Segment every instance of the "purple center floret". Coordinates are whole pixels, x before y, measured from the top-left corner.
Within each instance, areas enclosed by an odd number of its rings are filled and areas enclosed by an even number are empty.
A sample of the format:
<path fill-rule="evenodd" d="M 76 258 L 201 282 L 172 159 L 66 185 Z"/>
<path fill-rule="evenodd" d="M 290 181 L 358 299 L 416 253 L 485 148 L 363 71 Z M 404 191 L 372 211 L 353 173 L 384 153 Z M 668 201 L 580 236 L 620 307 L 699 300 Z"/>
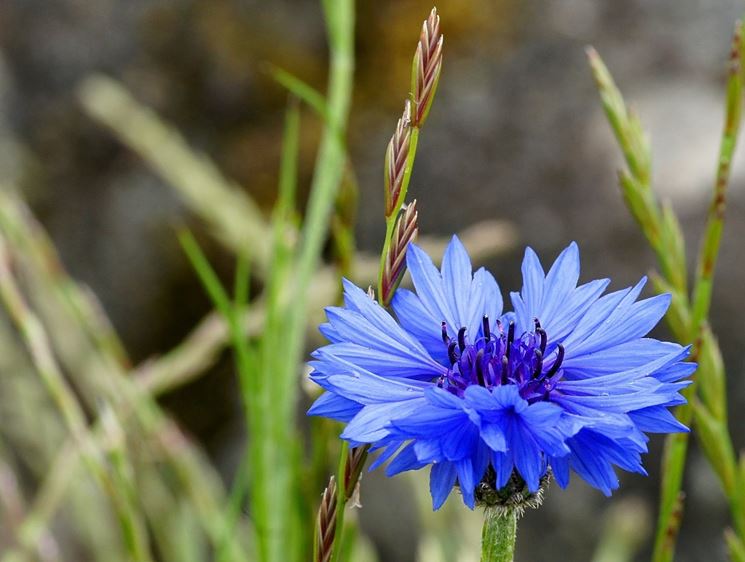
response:
<path fill-rule="evenodd" d="M 446 323 L 442 321 L 442 341 L 447 347 L 450 366 L 447 374 L 438 379 L 438 386 L 460 397 L 468 386 L 475 385 L 491 388 L 500 385 L 514 384 L 519 388 L 521 396 L 530 403 L 546 400 L 561 376 L 558 372 L 564 357 L 564 348 L 560 343 L 550 347 L 547 334 L 537 318 L 534 330 L 525 332 L 515 339 L 515 324 L 511 321 L 505 332 L 501 322 L 497 321 L 498 333 L 491 333 L 488 316 L 484 316 L 480 336 L 470 342 L 465 327 L 461 327 L 454 337 L 449 336 Z"/>

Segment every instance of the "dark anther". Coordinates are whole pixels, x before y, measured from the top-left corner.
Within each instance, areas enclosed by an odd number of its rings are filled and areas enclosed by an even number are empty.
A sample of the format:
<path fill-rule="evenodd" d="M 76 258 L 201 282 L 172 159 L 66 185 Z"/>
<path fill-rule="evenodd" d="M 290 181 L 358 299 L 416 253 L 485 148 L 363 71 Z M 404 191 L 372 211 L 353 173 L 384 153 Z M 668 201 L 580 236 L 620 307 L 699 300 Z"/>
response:
<path fill-rule="evenodd" d="M 508 374 L 509 360 L 506 356 L 502 356 L 501 384 L 505 386 L 508 382 Z"/>
<path fill-rule="evenodd" d="M 532 378 L 536 378 L 539 377 L 542 371 L 543 363 L 543 352 L 539 349 L 535 350 L 536 361 L 536 365 L 533 373 Z"/>
<path fill-rule="evenodd" d="M 448 349 L 448 357 L 451 363 L 451 365 L 453 365 L 458 361 L 458 357 L 456 355 L 456 351 L 455 353 L 457 342 L 453 341 L 449 344 Z"/>
<path fill-rule="evenodd" d="M 541 330 L 541 325 L 539 320 L 536 316 L 536 318 L 534 318 L 535 329 L 536 333 L 540 328 Z"/>
<path fill-rule="evenodd" d="M 461 352 L 463 352 L 466 346 L 465 339 L 466 328 L 462 326 L 458 332 L 457 340 L 458 338 L 458 345 Z"/>
<path fill-rule="evenodd" d="M 545 351 L 547 343 L 547 335 L 546 331 L 539 327 L 537 327 L 535 331 L 540 337 L 540 347 L 539 347 L 542 354 L 546 352 Z"/>
<path fill-rule="evenodd" d="M 484 377 L 482 360 L 484 356 L 484 350 L 482 349 L 478 351 L 475 360 L 475 368 L 479 385 L 483 387 L 486 386 Z"/>
<path fill-rule="evenodd" d="M 560 367 L 562 363 L 564 358 L 565 352 L 564 346 L 558 343 L 558 354 L 556 359 L 550 370 L 547 372 L 546 377 L 551 377 L 557 372 Z"/>
<path fill-rule="evenodd" d="M 489 324 L 489 319 L 487 315 L 484 315 L 482 321 L 483 335 L 486 340 L 489 341 L 491 337 L 490 329 Z"/>
<path fill-rule="evenodd" d="M 496 321 L 496 325 L 501 335 L 502 333 L 503 335 L 504 331 L 502 323 L 498 318 Z"/>
<path fill-rule="evenodd" d="M 447 326 L 445 321 L 442 321 L 441 325 L 441 329 L 442 339 L 445 344 L 448 344 L 450 339 L 447 332 Z"/>
<path fill-rule="evenodd" d="M 515 326 L 514 322 L 510 322 L 508 330 L 507 344 L 506 347 L 505 355 L 509 360 L 511 350 L 514 340 Z"/>

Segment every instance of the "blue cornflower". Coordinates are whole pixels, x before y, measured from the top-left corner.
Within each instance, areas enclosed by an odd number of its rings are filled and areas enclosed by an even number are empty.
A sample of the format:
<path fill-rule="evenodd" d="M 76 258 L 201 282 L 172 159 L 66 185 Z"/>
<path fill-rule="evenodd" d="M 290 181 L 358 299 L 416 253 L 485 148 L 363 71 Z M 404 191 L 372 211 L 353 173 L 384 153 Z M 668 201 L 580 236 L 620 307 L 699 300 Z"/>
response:
<path fill-rule="evenodd" d="M 522 266 L 523 288 L 510 294 L 514 312 L 504 312 L 500 290 L 493 276 L 482 268 L 472 273 L 470 258 L 456 236 L 447 247 L 440 272 L 423 250 L 413 244 L 408 247 L 407 264 L 417 293 L 399 288 L 391 304 L 396 318 L 351 282 L 344 280 L 345 306 L 327 308 L 328 321 L 319 329 L 331 343 L 314 352 L 311 378 L 326 390 L 308 412 L 348 423 L 341 436 L 355 446 L 367 444 L 382 452 L 371 468 L 388 461 L 387 475 L 431 465 L 430 486 L 434 508 L 440 508 L 457 482 L 465 503 L 472 509 L 483 485 L 497 492 L 517 481 L 535 495 L 550 468 L 560 487 L 567 487 L 571 470 L 607 495 L 619 485 L 613 466 L 646 475 L 640 456 L 647 451 L 647 431 L 660 433 L 688 431 L 667 409 L 685 401 L 679 393 L 696 367 L 685 360 L 690 348 L 645 337 L 668 310 L 669 294 L 636 301 L 646 281 L 642 279 L 636 286 L 603 295 L 610 280 L 595 280 L 579 286 L 579 252 L 574 242 L 562 252 L 546 274 L 533 250 L 527 248 Z"/>

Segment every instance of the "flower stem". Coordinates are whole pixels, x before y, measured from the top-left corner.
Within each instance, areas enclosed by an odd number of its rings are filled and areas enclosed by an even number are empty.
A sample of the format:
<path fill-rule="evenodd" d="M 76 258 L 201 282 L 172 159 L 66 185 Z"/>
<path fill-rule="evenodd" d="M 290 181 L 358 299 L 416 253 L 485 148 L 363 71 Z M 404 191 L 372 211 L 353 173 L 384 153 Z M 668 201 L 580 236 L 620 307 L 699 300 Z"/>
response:
<path fill-rule="evenodd" d="M 514 510 L 500 511 L 493 507 L 486 507 L 485 512 L 485 518 L 482 533 L 482 547 L 481 562 L 512 562 L 515 549 L 517 522 L 517 515 Z"/>

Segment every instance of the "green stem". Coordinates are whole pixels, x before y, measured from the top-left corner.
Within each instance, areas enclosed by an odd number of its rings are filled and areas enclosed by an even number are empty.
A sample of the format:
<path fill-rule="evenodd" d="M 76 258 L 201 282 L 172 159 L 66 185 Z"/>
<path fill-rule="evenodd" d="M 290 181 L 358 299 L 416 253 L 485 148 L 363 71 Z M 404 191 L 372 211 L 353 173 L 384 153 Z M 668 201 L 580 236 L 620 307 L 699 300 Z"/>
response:
<path fill-rule="evenodd" d="M 509 510 L 505 513 L 499 511 L 493 507 L 486 507 L 485 512 L 485 518 L 482 533 L 482 547 L 481 562 L 512 562 L 514 556 L 517 525 L 517 513 L 513 510 Z"/>
<path fill-rule="evenodd" d="M 252 433 L 252 439 L 257 441 L 255 462 L 252 468 L 254 474 L 252 503 L 254 519 L 259 537 L 259 559 L 268 562 L 299 560 L 298 542 L 291 532 L 292 523 L 300 514 L 292 499 L 298 485 L 298 469 L 293 449 L 299 446 L 295 426 L 299 374 L 298 370 L 304 349 L 304 337 L 307 320 L 310 280 L 317 271 L 331 216 L 342 178 L 346 157 L 343 142 L 351 100 L 354 59 L 354 0 L 324 0 L 323 4 L 328 34 L 331 61 L 328 84 L 328 112 L 320 144 L 299 246 L 292 257 L 293 262 L 280 267 L 273 263 L 275 277 L 270 282 L 269 311 L 262 341 L 259 363 L 262 368 L 262 386 L 256 401 L 266 432 Z M 280 345 L 286 351 L 282 354 L 275 353 Z"/>
<path fill-rule="evenodd" d="M 693 298 L 693 326 L 699 326 L 708 316 L 711 299 L 714 271 L 716 266 L 723 227 L 727 188 L 729 184 L 731 165 L 737 143 L 742 115 L 743 75 L 741 69 L 742 28 L 739 23 L 734 38 L 730 75 L 728 82 L 726 102 L 725 121 L 721 139 L 716 180 L 709 209 L 705 234 L 698 259 L 696 281 Z"/>

